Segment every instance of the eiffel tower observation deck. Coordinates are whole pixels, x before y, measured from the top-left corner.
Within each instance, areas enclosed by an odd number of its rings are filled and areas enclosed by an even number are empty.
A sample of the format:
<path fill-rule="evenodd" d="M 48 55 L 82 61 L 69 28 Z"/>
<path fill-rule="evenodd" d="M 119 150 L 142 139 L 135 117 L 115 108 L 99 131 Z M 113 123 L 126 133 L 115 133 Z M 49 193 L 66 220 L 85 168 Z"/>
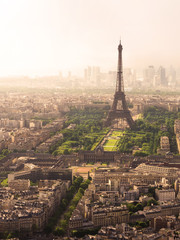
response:
<path fill-rule="evenodd" d="M 117 72 L 116 89 L 115 91 L 113 103 L 105 123 L 106 126 L 110 126 L 113 128 L 118 128 L 122 129 L 125 126 L 129 126 L 131 129 L 135 127 L 135 124 L 127 105 L 126 99 L 125 98 L 124 87 L 123 78 L 122 59 L 122 49 L 121 40 L 120 43 L 118 47 L 118 67 Z"/>

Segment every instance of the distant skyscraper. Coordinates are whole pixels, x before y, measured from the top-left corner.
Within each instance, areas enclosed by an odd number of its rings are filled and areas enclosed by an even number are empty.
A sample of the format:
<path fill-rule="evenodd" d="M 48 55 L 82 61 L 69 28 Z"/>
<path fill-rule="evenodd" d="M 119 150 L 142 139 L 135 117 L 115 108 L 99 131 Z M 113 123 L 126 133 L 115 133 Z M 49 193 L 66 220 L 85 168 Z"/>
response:
<path fill-rule="evenodd" d="M 166 71 L 164 67 L 160 66 L 158 70 L 158 74 L 160 81 L 161 86 L 167 86 L 167 84 Z"/>
<path fill-rule="evenodd" d="M 151 86 L 152 86 L 154 77 L 155 75 L 155 71 L 154 66 L 150 65 L 147 69 L 144 70 L 144 75 L 143 73 L 144 77 L 143 75 L 145 83 Z"/>
<path fill-rule="evenodd" d="M 168 85 L 171 86 L 175 86 L 177 84 L 176 81 L 176 73 L 175 69 L 171 66 L 170 66 L 168 74 Z"/>
<path fill-rule="evenodd" d="M 123 71 L 124 76 L 124 80 L 125 86 L 129 87 L 133 87 L 136 81 L 136 71 L 133 69 L 129 68 L 125 68 Z"/>
<path fill-rule="evenodd" d="M 94 66 L 90 67 L 92 66 L 88 66 L 85 70 L 84 68 L 84 78 L 86 82 L 93 86 L 93 85 L 95 86 L 100 84 L 101 78 L 100 67 Z"/>

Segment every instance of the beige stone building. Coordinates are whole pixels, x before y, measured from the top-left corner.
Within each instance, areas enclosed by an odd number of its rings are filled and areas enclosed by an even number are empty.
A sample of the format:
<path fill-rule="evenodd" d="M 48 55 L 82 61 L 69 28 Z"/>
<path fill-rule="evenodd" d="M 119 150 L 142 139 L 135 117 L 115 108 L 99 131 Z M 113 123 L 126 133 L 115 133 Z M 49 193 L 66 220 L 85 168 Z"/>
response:
<path fill-rule="evenodd" d="M 162 201 L 171 201 L 175 200 L 175 190 L 173 189 L 164 189 L 160 190 L 156 189 L 155 192 L 155 193 L 157 200 Z"/>
<path fill-rule="evenodd" d="M 29 189 L 30 185 L 30 180 L 28 179 L 16 179 L 18 180 L 13 180 L 8 183 L 8 186 L 12 189 L 16 190 L 17 191 L 24 191 Z"/>
<path fill-rule="evenodd" d="M 127 223 L 129 220 L 129 215 L 128 210 L 126 206 L 110 207 L 108 207 L 104 206 L 106 207 L 102 207 L 94 208 L 94 209 L 92 213 L 92 221 L 95 227 L 100 226 L 105 226 L 118 224 L 123 223 Z"/>
<path fill-rule="evenodd" d="M 165 174 L 177 174 L 179 171 L 179 169 L 174 167 L 166 167 L 155 165 L 142 163 L 142 164 L 139 165 L 136 169 L 137 171 L 142 172 L 147 172 Z"/>

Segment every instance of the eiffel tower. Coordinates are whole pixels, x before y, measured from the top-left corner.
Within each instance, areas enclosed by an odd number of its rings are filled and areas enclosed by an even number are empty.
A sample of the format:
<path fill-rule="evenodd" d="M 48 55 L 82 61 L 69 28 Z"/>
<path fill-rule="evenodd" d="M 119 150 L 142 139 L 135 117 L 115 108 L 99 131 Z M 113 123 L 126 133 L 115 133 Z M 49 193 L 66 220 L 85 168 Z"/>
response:
<path fill-rule="evenodd" d="M 122 59 L 122 49 L 121 40 L 120 43 L 118 47 L 118 67 L 117 72 L 116 89 L 112 106 L 110 111 L 109 112 L 107 119 L 105 123 L 106 126 L 112 126 L 116 124 L 117 124 L 117 128 L 120 128 L 118 127 L 119 121 L 121 126 L 126 120 L 126 122 L 131 129 L 134 128 L 135 124 L 133 119 L 132 118 L 129 110 L 128 109 L 127 103 L 125 97 L 123 79 Z"/>

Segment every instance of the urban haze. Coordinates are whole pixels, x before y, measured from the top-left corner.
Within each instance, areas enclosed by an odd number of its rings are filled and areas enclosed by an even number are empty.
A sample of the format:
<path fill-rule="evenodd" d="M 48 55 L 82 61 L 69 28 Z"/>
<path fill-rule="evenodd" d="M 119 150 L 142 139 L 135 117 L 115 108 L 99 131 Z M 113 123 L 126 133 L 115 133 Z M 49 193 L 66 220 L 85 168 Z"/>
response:
<path fill-rule="evenodd" d="M 25 240 L 81 239 L 86 240 L 116 239 L 121 240 L 164 240 L 180 239 L 180 61 L 179 0 L 97 0 L 0 0 L 0 7 L 0 188 L 0 239 Z"/>

